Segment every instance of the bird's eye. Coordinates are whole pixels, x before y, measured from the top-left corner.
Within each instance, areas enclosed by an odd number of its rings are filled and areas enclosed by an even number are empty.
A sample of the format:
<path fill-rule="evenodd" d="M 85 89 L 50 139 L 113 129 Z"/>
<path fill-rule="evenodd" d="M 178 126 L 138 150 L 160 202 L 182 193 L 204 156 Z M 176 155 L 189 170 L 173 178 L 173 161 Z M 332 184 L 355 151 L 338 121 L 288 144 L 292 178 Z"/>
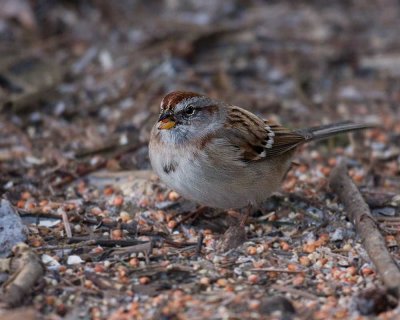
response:
<path fill-rule="evenodd" d="M 185 110 L 185 114 L 188 115 L 193 115 L 195 111 L 195 108 L 191 105 L 190 105 L 186 107 Z"/>

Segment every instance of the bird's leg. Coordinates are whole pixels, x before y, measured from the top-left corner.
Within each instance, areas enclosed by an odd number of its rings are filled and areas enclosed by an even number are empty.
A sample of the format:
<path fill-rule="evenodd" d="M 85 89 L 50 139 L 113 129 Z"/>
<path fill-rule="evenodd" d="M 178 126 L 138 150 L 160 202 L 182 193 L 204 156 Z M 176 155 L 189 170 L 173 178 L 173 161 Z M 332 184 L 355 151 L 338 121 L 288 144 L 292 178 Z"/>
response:
<path fill-rule="evenodd" d="M 246 232 L 245 225 L 252 211 L 252 207 L 250 203 L 238 219 L 239 224 L 234 224 L 229 227 L 223 235 L 217 248 L 221 252 L 225 252 L 231 249 L 236 248 L 241 245 L 246 241 Z"/>
<path fill-rule="evenodd" d="M 240 225 L 241 227 L 245 227 L 245 225 L 251 213 L 252 209 L 252 205 L 251 204 L 247 204 L 249 205 L 247 206 L 244 213 L 242 213 L 242 216 L 239 221 L 240 221 Z"/>
<path fill-rule="evenodd" d="M 204 206 L 200 206 L 200 207 L 193 211 L 187 214 L 179 221 L 175 227 L 176 228 L 180 225 L 184 223 L 190 219 L 192 219 L 192 223 L 194 221 L 205 212 L 208 208 L 209 207 Z"/>

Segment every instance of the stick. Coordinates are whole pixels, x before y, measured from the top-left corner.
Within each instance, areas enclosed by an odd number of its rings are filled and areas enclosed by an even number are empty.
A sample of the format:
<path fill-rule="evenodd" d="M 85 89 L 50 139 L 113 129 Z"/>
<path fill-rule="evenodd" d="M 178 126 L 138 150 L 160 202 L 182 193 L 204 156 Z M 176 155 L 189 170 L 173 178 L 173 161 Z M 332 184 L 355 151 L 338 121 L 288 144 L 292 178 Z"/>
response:
<path fill-rule="evenodd" d="M 268 272 L 285 273 L 304 273 L 304 270 L 292 270 L 277 268 L 252 268 L 254 269 L 250 269 L 250 271 L 255 272 Z"/>
<path fill-rule="evenodd" d="M 201 255 L 201 251 L 203 244 L 204 238 L 204 234 L 201 232 L 198 237 L 198 241 L 197 242 L 195 256 L 198 257 Z"/>
<path fill-rule="evenodd" d="M 342 163 L 332 170 L 330 177 L 330 186 L 338 195 L 340 200 L 344 205 L 348 217 L 355 226 L 356 230 L 362 241 L 362 243 L 376 268 L 378 273 L 381 277 L 384 284 L 389 291 L 394 293 L 398 297 L 400 297 L 400 272 L 398 267 L 391 256 L 386 247 L 384 239 L 379 230 L 377 223 L 371 214 L 368 206 L 362 197 L 359 191 L 354 183 L 347 173 L 347 168 L 343 161 Z"/>
<path fill-rule="evenodd" d="M 20 306 L 26 296 L 30 294 L 32 291 L 36 282 L 44 276 L 45 270 L 38 255 L 31 250 L 25 243 L 19 243 L 13 248 L 14 256 L 6 261 L 9 263 L 6 270 L 1 270 L 1 272 L 8 271 L 11 275 L 10 277 L 6 282 L 2 284 L 0 299 L 0 307 L 6 306 L 7 307 L 13 307 Z"/>
<path fill-rule="evenodd" d="M 85 242 L 86 245 L 98 245 L 106 247 L 112 247 L 119 246 L 124 247 L 129 246 L 146 243 L 146 241 L 142 241 L 133 239 L 118 240 L 106 239 L 102 238 L 92 239 L 88 237 L 71 237 L 70 239 L 69 237 L 67 243 L 70 244 L 82 242 Z"/>
<path fill-rule="evenodd" d="M 150 241 L 148 242 L 131 246 L 124 247 L 118 248 L 113 250 L 113 254 L 119 255 L 137 253 L 142 252 L 147 256 L 151 253 L 153 249 L 153 245 L 152 241 Z"/>
<path fill-rule="evenodd" d="M 307 299 L 314 300 L 318 300 L 318 296 L 315 295 L 306 291 L 297 289 L 291 287 L 278 285 L 279 284 L 275 284 L 271 285 L 271 288 L 276 290 L 294 295 L 299 295 L 297 296 L 303 297 Z"/>
<path fill-rule="evenodd" d="M 67 214 L 65 210 L 61 208 L 60 207 L 57 211 L 57 213 L 59 213 L 61 215 L 66 233 L 67 238 L 71 238 L 72 236 L 71 226 L 70 225 Z"/>

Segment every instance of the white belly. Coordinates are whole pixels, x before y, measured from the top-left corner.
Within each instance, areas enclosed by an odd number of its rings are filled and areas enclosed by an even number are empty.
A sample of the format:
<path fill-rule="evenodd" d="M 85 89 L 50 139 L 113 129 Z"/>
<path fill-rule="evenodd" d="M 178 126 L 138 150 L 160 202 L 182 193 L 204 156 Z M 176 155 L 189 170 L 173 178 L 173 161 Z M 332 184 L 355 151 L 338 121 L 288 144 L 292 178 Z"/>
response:
<path fill-rule="evenodd" d="M 276 170 L 272 171 L 271 160 L 266 160 L 255 162 L 250 164 L 236 163 L 222 163 L 217 166 L 210 164 L 213 162 L 208 159 L 204 153 L 198 155 L 194 157 L 187 157 L 188 153 L 187 150 L 181 154 L 165 152 L 156 156 L 150 147 L 150 157 L 153 168 L 164 183 L 184 197 L 197 202 L 202 205 L 211 207 L 227 209 L 232 208 L 241 208 L 250 204 L 256 205 L 263 201 L 275 191 L 278 189 L 283 177 L 282 170 Z M 281 165 L 288 168 L 290 161 L 285 161 Z"/>

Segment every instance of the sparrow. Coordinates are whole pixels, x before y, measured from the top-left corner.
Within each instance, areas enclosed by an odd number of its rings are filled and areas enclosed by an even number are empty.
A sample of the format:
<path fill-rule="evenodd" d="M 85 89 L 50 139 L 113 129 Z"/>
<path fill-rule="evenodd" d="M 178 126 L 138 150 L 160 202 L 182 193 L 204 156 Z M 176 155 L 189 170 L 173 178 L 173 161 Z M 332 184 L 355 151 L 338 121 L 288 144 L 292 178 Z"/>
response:
<path fill-rule="evenodd" d="M 371 124 L 360 124 L 349 121 L 301 129 L 291 130 L 271 120 L 265 120 L 245 109 L 212 99 L 207 96 L 192 92 L 176 91 L 166 95 L 161 102 L 159 117 L 151 132 L 149 146 L 149 157 L 154 170 L 165 184 L 185 198 L 192 200 L 203 206 L 225 209 L 235 209 L 257 207 L 279 188 L 291 165 L 293 156 L 297 148 L 304 143 L 328 138 L 341 133 L 370 128 Z M 247 219 L 247 214 L 241 224 Z"/>

